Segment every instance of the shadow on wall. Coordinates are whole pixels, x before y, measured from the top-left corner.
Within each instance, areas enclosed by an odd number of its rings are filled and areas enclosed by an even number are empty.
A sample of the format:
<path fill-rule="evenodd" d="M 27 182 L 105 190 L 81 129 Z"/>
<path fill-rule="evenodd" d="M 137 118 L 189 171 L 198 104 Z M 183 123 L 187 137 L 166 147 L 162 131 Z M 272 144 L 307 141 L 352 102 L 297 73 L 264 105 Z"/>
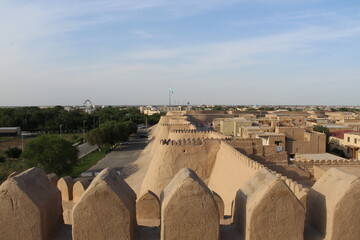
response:
<path fill-rule="evenodd" d="M 91 183 L 76 203 L 72 212 L 73 226 L 72 231 L 73 239 L 108 239 L 112 236 L 117 236 L 121 239 L 154 239 L 219 239 L 220 229 L 219 207 L 213 194 L 201 179 L 191 169 L 181 169 L 161 193 L 161 201 L 152 193 L 148 197 L 136 199 L 136 195 L 117 172 L 111 169 L 104 169 Z M 291 240 L 304 239 L 305 211 L 307 223 L 314 233 L 320 233 L 326 239 L 336 240 L 341 239 L 360 239 L 360 230 L 357 223 L 360 218 L 360 183 L 359 176 L 333 168 L 324 174 L 309 192 L 306 210 L 290 188 L 288 184 L 265 168 L 259 168 L 237 192 L 235 201 L 233 226 L 223 226 L 221 232 L 221 239 L 264 239 Z M 0 230 L 0 234 L 3 239 L 44 239 L 51 239 L 59 226 L 64 230 L 56 235 L 56 239 L 70 229 L 62 224 L 61 194 L 52 181 L 40 169 L 32 168 L 9 179 L 0 186 L 0 221 L 3 225 Z M 146 219 L 147 208 L 158 208 L 156 216 L 160 218 L 161 224 L 159 237 L 159 228 L 138 227 L 135 208 L 144 203 L 146 208 L 138 208 Z M 306 239 L 311 240 L 316 238 L 310 234 Z M 63 187 L 62 191 L 69 191 L 70 187 Z M 20 216 L 26 219 L 32 219 L 32 221 L 24 221 Z"/>

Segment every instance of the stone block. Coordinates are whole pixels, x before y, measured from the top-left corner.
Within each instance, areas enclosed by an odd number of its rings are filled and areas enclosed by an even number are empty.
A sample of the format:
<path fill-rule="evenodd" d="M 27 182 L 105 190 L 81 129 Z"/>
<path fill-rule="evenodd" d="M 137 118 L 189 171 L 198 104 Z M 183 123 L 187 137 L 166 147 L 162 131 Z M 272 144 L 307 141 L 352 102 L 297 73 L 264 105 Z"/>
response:
<path fill-rule="evenodd" d="M 308 192 L 307 203 L 307 223 L 320 233 L 324 238 L 324 240 L 349 240 L 360 239 L 360 230 L 359 226 L 360 214 L 360 181 L 359 176 L 346 172 L 344 172 L 336 168 L 332 168 L 325 173 L 324 173 Z"/>
<path fill-rule="evenodd" d="M 32 168 L 7 180 L 0 186 L 0 239 L 23 240 L 46 240 L 51 239 L 54 233 L 62 223 L 62 216 L 61 197 L 60 192 L 48 178 L 46 174 L 40 169 L 36 168 Z"/>
<path fill-rule="evenodd" d="M 60 190 L 62 199 L 64 201 L 69 201 L 73 199 L 73 189 L 74 181 L 70 176 L 67 176 L 60 178 L 57 183 L 57 188 Z"/>
<path fill-rule="evenodd" d="M 304 208 L 294 194 L 284 182 L 265 169 L 261 169 L 254 174 L 245 185 L 237 193 L 235 203 L 235 212 L 234 221 L 241 235 L 244 240 L 261 239 L 292 240 L 302 240 L 304 232 L 305 212 Z"/>
<path fill-rule="evenodd" d="M 57 181 L 58 183 L 59 177 L 56 175 L 58 174 L 52 173 L 48 174 L 47 173 L 48 178 L 52 181 L 55 186 L 57 186 Z"/>
<path fill-rule="evenodd" d="M 73 225 L 72 232 L 73 240 L 95 240 L 102 239 L 110 240 L 114 239 L 121 240 L 131 240 L 135 238 L 136 218 L 136 195 L 123 179 L 123 178 L 110 168 L 106 168 L 97 175 L 85 192 L 78 203 L 73 207 Z"/>
<path fill-rule="evenodd" d="M 219 218 L 220 220 L 224 219 L 224 210 L 225 208 L 223 199 L 216 193 L 217 192 L 212 191 L 213 193 L 214 199 L 218 207 L 219 213 Z"/>
<path fill-rule="evenodd" d="M 160 201 L 156 194 L 151 191 L 148 191 L 148 192 L 142 195 L 138 200 L 136 206 L 137 219 L 160 219 Z"/>
<path fill-rule="evenodd" d="M 84 179 L 77 181 L 73 186 L 73 202 L 76 203 L 80 200 L 81 197 L 84 193 L 86 189 L 87 189 L 91 182 L 91 179 Z"/>
<path fill-rule="evenodd" d="M 192 169 L 181 169 L 175 176 L 161 194 L 161 240 L 178 240 L 182 239 L 203 240 L 219 240 L 219 213 L 218 208 L 212 193 L 208 188 L 196 174 Z"/>

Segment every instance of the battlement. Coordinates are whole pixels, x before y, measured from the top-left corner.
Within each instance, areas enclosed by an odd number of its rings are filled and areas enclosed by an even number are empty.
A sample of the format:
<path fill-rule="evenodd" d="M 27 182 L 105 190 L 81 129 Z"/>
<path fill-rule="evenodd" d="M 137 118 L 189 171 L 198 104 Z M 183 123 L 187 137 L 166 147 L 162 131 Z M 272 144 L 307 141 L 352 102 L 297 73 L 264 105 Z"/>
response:
<path fill-rule="evenodd" d="M 189 126 L 193 124 L 189 123 L 183 123 L 179 124 L 181 123 L 176 123 L 172 124 L 166 123 L 168 124 L 160 124 L 163 126 L 170 126 L 174 127 L 179 126 L 177 127 L 185 126 Z"/>
<path fill-rule="evenodd" d="M 232 146 L 230 142 L 222 141 L 220 149 L 218 153 L 217 160 L 213 169 L 210 181 L 209 186 L 219 193 L 223 198 L 227 209 L 233 199 L 233 194 L 242 186 L 259 170 L 264 168 L 271 172 L 275 176 L 283 181 L 301 202 L 305 204 L 306 195 L 307 189 L 302 185 L 274 171 L 271 171 L 261 163 L 254 160 L 239 151 Z M 240 170 L 241 174 L 238 174 Z"/>
<path fill-rule="evenodd" d="M 308 189 L 304 188 L 304 186 L 281 174 L 276 172 L 277 171 L 272 171 L 261 163 L 258 162 L 250 158 L 233 148 L 230 144 L 226 143 L 224 144 L 228 144 L 228 151 L 231 151 L 235 158 L 236 158 L 246 164 L 246 166 L 255 170 L 258 170 L 264 168 L 266 169 L 279 179 L 283 180 L 290 189 L 298 197 L 300 193 L 303 189 L 307 193 Z"/>
<path fill-rule="evenodd" d="M 163 145 L 175 146 L 190 145 L 194 145 L 192 146 L 198 145 L 202 145 L 204 140 L 205 139 L 195 138 L 197 139 L 193 138 L 191 139 L 190 138 L 186 139 L 174 140 L 168 139 L 164 139 L 160 140 L 160 144 Z"/>
<path fill-rule="evenodd" d="M 175 140 L 167 139 L 161 139 L 160 142 L 161 145 L 178 146 L 191 145 L 195 146 L 198 145 L 202 145 L 204 141 L 218 141 L 229 140 L 232 138 L 207 138 L 201 137 L 203 138 L 191 138 Z"/>
<path fill-rule="evenodd" d="M 209 130 L 204 130 L 188 129 L 174 129 L 170 131 L 173 133 L 192 133 L 190 134 L 199 133 L 217 133 L 217 132 Z"/>
<path fill-rule="evenodd" d="M 39 169 L 33 168 L 10 178 L 0 186 L 0 219 L 3 225 L 0 232 L 3 239 L 18 239 L 20 232 L 25 239 L 51 239 L 57 230 L 62 227 L 61 196 L 69 197 L 69 201 L 62 201 L 63 207 L 66 202 L 73 202 L 76 194 L 80 194 L 70 210 L 73 239 L 98 239 L 104 237 L 108 239 L 116 236 L 122 239 L 138 240 L 144 229 L 137 224 L 143 220 L 156 221 L 160 234 L 155 239 L 204 239 L 224 239 L 235 232 L 228 231 L 229 227 L 221 226 L 223 204 L 221 196 L 210 188 L 190 169 L 182 169 L 175 175 L 159 196 L 150 191 L 138 197 L 117 172 L 108 168 L 101 171 L 90 184 L 84 182 L 80 184 L 84 191 L 77 191 L 71 179 L 65 178 L 56 184 L 63 186 L 58 191 L 52 176 L 47 176 Z M 360 201 L 356 196 L 359 191 L 360 177 L 332 168 L 310 189 L 303 188 L 295 182 L 267 169 L 258 164 L 248 160 L 234 151 L 233 155 L 248 163 L 249 167 L 257 169 L 244 185 L 238 188 L 234 201 L 232 228 L 239 229 L 233 239 L 247 239 L 249 235 L 259 239 L 304 239 L 304 222 L 307 217 L 306 222 L 313 230 L 327 239 L 358 239 L 360 232 L 356 226 L 360 215 L 360 210 L 356 207 Z M 296 194 L 305 193 L 309 195 L 305 209 L 304 202 Z M 305 240 L 312 240 L 313 235 Z M 23 220 L 32 218 L 31 222 Z M 333 186 L 329 191 L 328 184 Z M 68 195 L 70 188 L 73 194 Z M 24 229 L 32 229 L 26 233 Z M 317 197 L 322 196 L 323 202 Z M 324 211 L 320 215 L 318 211 Z M 202 222 L 206 218 L 206 223 Z"/>
<path fill-rule="evenodd" d="M 338 159 L 329 160 L 331 159 L 325 160 L 303 160 L 295 159 L 294 161 L 299 164 L 319 165 L 360 165 L 360 160 L 352 159 L 336 160 Z"/>

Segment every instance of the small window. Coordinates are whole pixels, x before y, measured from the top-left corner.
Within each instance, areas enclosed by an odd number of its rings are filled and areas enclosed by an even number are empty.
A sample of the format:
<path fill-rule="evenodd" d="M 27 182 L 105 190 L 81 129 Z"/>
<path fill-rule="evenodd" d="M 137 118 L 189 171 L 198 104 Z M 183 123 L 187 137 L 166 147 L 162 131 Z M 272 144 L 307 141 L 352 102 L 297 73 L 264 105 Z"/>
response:
<path fill-rule="evenodd" d="M 350 137 L 349 138 L 348 136 L 347 141 L 350 142 Z"/>
<path fill-rule="evenodd" d="M 357 139 L 355 137 L 354 142 L 356 145 L 357 143 Z"/>

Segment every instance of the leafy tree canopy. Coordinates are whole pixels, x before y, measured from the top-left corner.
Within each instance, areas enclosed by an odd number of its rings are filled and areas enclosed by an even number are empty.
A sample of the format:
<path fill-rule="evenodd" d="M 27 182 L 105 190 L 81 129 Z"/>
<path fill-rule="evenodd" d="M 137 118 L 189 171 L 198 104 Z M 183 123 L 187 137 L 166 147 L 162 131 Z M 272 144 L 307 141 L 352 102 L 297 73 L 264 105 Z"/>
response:
<path fill-rule="evenodd" d="M 26 145 L 22 156 L 25 160 L 26 165 L 29 167 L 39 167 L 43 169 L 47 172 L 53 172 L 60 175 L 64 172 L 69 170 L 76 162 L 78 158 L 78 150 L 69 142 L 56 136 L 47 135 L 43 135 L 30 142 Z"/>

